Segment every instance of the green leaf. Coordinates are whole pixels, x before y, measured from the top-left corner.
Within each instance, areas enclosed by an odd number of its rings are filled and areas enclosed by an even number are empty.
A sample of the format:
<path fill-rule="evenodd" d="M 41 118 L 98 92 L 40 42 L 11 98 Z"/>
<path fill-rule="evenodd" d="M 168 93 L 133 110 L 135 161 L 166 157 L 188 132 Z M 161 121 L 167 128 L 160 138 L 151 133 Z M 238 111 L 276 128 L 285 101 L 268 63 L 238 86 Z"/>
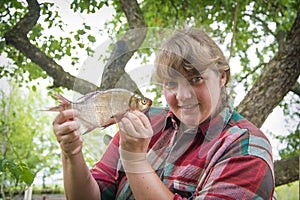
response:
<path fill-rule="evenodd" d="M 19 164 L 19 167 L 21 172 L 20 181 L 24 182 L 25 183 L 29 186 L 33 183 L 35 177 L 34 173 L 30 172 L 32 171 L 27 167 L 28 166 L 23 163 Z"/>
<path fill-rule="evenodd" d="M 36 86 L 34 85 L 33 84 L 32 89 L 35 93 L 36 91 Z"/>
<path fill-rule="evenodd" d="M 78 45 L 80 48 L 84 48 L 85 45 L 83 43 L 79 43 Z"/>
<path fill-rule="evenodd" d="M 88 39 L 89 41 L 93 43 L 96 42 L 96 38 L 94 36 L 90 35 L 89 34 Z"/>

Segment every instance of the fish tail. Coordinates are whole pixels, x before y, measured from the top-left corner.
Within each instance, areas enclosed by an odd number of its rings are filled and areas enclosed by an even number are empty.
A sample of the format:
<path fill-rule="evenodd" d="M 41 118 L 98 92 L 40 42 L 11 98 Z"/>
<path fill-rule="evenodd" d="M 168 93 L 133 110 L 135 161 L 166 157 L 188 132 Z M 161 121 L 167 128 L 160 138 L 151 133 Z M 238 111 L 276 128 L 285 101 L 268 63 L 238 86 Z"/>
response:
<path fill-rule="evenodd" d="M 70 101 L 60 94 L 56 94 L 57 101 L 58 99 L 61 105 L 68 105 L 72 102 Z"/>
<path fill-rule="evenodd" d="M 71 101 L 70 101 L 64 97 L 60 94 L 56 94 L 55 96 L 57 100 L 58 100 L 60 104 L 57 106 L 51 107 L 47 109 L 43 110 L 46 111 L 58 111 L 60 112 L 69 108 L 71 103 Z"/>

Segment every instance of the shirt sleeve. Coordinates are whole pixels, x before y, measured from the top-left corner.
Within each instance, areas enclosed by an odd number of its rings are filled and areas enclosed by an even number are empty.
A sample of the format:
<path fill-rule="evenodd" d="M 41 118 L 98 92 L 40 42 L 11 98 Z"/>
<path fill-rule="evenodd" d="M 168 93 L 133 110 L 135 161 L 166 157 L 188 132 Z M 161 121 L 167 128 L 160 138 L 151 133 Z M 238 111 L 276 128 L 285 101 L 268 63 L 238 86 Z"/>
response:
<path fill-rule="evenodd" d="M 216 164 L 209 172 L 203 185 L 198 187 L 193 199 L 215 199 L 213 200 L 222 199 L 238 200 L 241 199 L 272 199 L 274 187 L 274 183 L 272 174 L 271 170 L 266 162 L 260 158 L 252 155 L 242 156 L 230 158 L 221 162 Z M 185 200 L 186 198 L 181 197 L 177 193 L 174 198 L 176 200 Z"/>
<path fill-rule="evenodd" d="M 101 193 L 101 198 L 104 199 L 114 199 L 117 191 L 118 170 L 119 154 L 118 145 L 119 147 L 119 133 L 117 133 L 112 140 L 108 146 L 102 157 L 95 165 L 91 170 L 91 173 L 94 178 L 97 182 L 99 186 Z"/>

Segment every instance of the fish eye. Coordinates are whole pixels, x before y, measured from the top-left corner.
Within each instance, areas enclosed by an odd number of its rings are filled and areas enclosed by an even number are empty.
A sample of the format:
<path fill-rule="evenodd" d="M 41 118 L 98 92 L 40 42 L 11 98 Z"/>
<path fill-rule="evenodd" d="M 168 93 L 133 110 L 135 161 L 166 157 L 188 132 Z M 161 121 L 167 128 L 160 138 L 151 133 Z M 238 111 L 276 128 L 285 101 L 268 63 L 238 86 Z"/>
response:
<path fill-rule="evenodd" d="M 147 101 L 144 97 L 141 101 L 141 103 L 145 105 L 147 102 Z"/>

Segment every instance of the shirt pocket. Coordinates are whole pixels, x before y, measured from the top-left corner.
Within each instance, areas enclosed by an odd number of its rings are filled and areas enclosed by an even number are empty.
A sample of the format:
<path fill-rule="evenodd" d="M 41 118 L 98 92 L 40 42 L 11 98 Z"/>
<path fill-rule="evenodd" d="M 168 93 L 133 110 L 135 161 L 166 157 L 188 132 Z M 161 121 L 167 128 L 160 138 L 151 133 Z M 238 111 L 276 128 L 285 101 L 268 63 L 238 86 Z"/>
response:
<path fill-rule="evenodd" d="M 174 180 L 173 183 L 173 192 L 178 194 L 182 197 L 184 197 L 188 199 L 192 199 L 197 186 L 196 184 L 186 182 L 178 180 Z"/>

